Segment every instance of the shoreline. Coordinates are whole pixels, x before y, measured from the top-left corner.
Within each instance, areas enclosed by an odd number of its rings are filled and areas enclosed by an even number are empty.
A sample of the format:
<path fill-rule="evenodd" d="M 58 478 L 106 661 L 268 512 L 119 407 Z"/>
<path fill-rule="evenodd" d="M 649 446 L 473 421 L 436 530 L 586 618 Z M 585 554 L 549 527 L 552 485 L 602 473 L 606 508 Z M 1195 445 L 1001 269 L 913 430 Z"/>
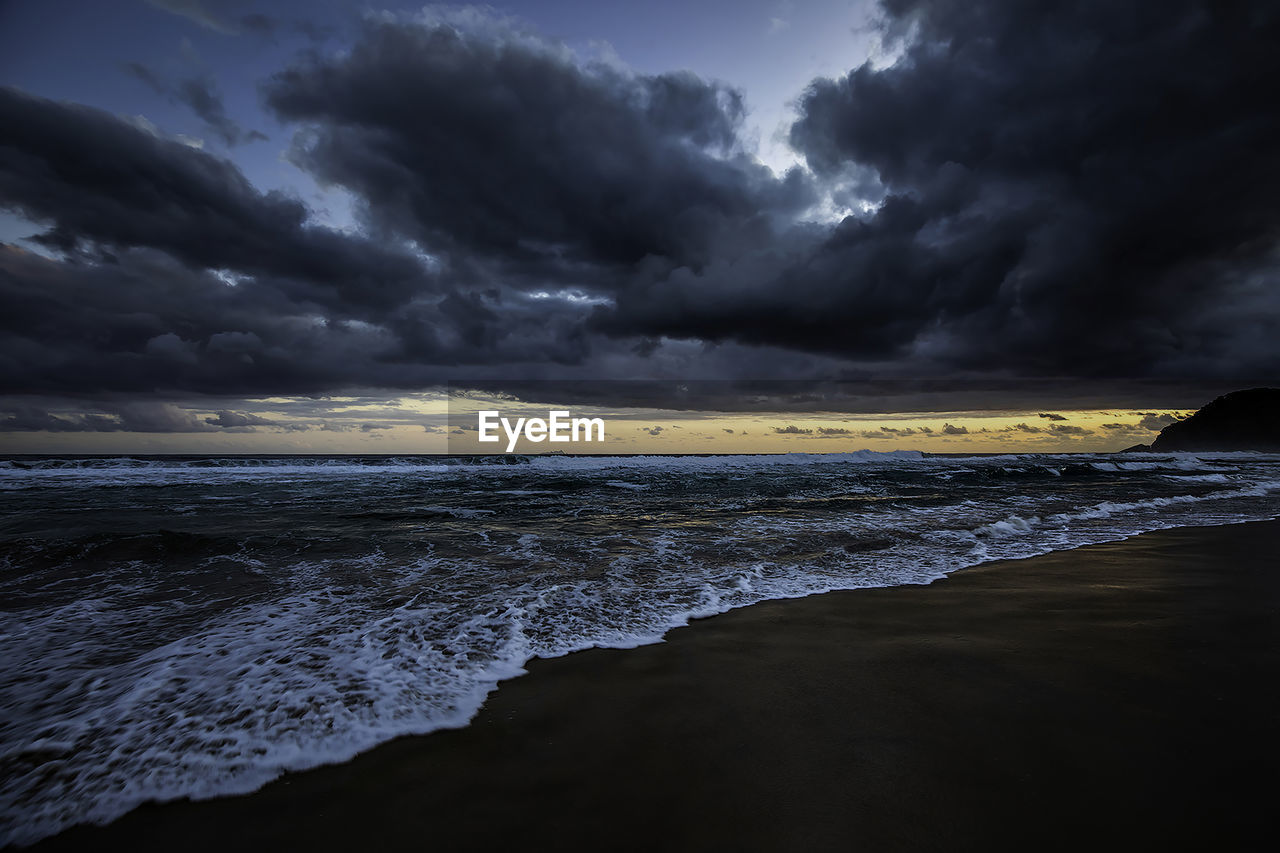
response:
<path fill-rule="evenodd" d="M 306 845 L 327 850 L 363 843 L 472 849 L 521 844 L 569 849 L 681 849 L 719 844 L 742 849 L 907 849 L 1099 843 L 1106 836 L 1140 846 L 1253 837 L 1273 791 L 1248 789 L 1244 776 L 1275 764 L 1277 689 L 1270 684 L 1280 662 L 1280 580 L 1269 575 L 1268 555 L 1280 551 L 1280 520 L 1208 527 L 1170 528 L 1111 542 L 962 569 L 928 585 L 869 588 L 762 602 L 673 628 L 662 643 L 624 650 L 594 649 L 526 664 L 527 676 L 503 681 L 468 727 L 389 741 L 347 762 L 287 775 L 250 795 L 142 806 L 105 827 L 74 826 L 30 849 L 65 849 L 114 842 L 138 848 Z"/>

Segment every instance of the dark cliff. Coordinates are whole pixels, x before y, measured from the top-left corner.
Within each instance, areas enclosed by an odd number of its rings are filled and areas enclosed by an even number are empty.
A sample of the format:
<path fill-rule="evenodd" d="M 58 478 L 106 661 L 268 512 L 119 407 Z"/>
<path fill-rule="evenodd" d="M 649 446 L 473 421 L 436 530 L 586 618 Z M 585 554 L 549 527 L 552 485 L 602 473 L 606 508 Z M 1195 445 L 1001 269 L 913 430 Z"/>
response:
<path fill-rule="evenodd" d="M 1141 446 L 1132 449 L 1136 450 L 1147 449 L 1157 452 L 1182 451 L 1280 451 L 1280 388 L 1256 388 L 1229 393 L 1216 399 L 1189 417 L 1165 427 L 1148 448 Z"/>

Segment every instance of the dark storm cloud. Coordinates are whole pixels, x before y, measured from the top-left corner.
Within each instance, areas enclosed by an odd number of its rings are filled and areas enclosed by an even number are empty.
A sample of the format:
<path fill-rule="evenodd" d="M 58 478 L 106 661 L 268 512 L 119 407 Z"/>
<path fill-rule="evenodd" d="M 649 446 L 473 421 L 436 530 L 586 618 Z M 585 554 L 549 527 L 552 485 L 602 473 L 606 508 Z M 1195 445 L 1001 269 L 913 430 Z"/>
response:
<path fill-rule="evenodd" d="M 308 123 L 300 151 L 323 179 L 327 168 L 346 170 L 382 241 L 316 228 L 299 200 L 255 190 L 232 164 L 95 109 L 40 99 L 11 90 L 0 91 L 0 202 L 50 229 L 36 239 L 66 256 L 54 261 L 7 249 L 0 253 L 0 286 L 12 311 L 0 359 L 11 366 L 0 389 L 12 393 L 296 394 L 355 387 L 424 387 L 465 365 L 515 365 L 522 370 L 607 359 L 606 373 L 635 364 L 634 341 L 611 342 L 586 329 L 593 302 L 583 291 L 710 252 L 716 239 L 769 228 L 765 213 L 804 194 L 733 149 L 743 105 L 737 93 L 685 74 L 646 76 L 577 63 L 561 48 L 503 25 L 484 25 L 466 35 L 439 25 L 373 24 L 346 60 L 302 66 L 278 77 L 268 89 L 274 106 Z M 419 239 L 436 260 L 424 264 L 398 248 L 389 231 Z M 381 196 L 386 168 L 406 203 Z M 143 66 L 129 71 L 160 90 L 167 86 Z M 344 154 L 325 166 L 321 154 L 340 149 Z"/>
<path fill-rule="evenodd" d="M 555 304 L 554 300 L 505 299 L 496 287 L 463 295 L 404 250 L 308 224 L 308 210 L 294 198 L 256 191 L 232 164 L 95 109 L 59 103 L 0 88 L 0 205 L 50 228 L 35 240 L 64 254 L 60 259 L 41 257 L 10 246 L 0 247 L 0 295 L 7 310 L 0 319 L 0 393 L 76 393 L 130 392 L 178 397 L 185 393 L 233 395 L 308 393 L 351 387 L 423 387 L 439 381 L 441 366 L 496 361 L 569 362 L 582 357 L 581 321 L 588 309 Z"/>
<path fill-rule="evenodd" d="M 221 410 L 212 417 L 205 417 L 204 422 L 217 427 L 232 428 L 242 428 L 260 426 L 276 426 L 279 422 L 249 413 Z"/>
<path fill-rule="evenodd" d="M 102 412 L 76 412 L 55 414 L 33 406 L 21 405 L 7 407 L 4 418 L 0 418 L 0 431 L 101 432 L 122 432 L 171 433 L 209 432 L 224 424 L 215 424 L 213 418 L 203 421 L 190 412 L 170 403 L 140 401 L 112 405 Z"/>
<path fill-rule="evenodd" d="M 18 404 L 9 406 L 0 420 L 0 431 L 13 432 L 30 432 L 34 431 L 67 432 L 97 431 L 97 425 L 107 420 L 96 415 L 91 421 L 83 415 L 75 415 L 70 417 L 57 415 L 31 405 Z"/>
<path fill-rule="evenodd" d="M 832 185 L 874 176 L 876 212 L 847 219 L 808 245 L 794 238 L 696 272 L 682 270 L 623 295 L 616 312 L 601 311 L 606 327 L 620 333 L 726 339 L 934 364 L 1073 375 L 1220 375 L 1280 368 L 1274 338 L 1280 329 L 1275 277 L 1280 135 L 1280 8 L 1273 3 L 1143 2 L 1026 3 L 889 1 L 884 10 L 892 28 L 912 33 L 900 61 L 887 69 L 863 65 L 840 79 L 815 81 L 801 100 L 790 140 L 820 177 Z"/>
<path fill-rule="evenodd" d="M 478 255 L 555 274 L 562 285 L 600 286 L 602 271 L 635 270 L 644 261 L 657 269 L 708 264 L 723 241 L 768 238 L 771 215 L 811 201 L 799 171 L 782 182 L 737 148 L 744 103 L 739 92 L 684 72 L 644 76 L 601 63 L 582 63 L 564 48 L 494 19 L 456 27 L 448 20 L 407 21 L 383 19 L 371 20 L 350 53 L 313 60 L 276 75 L 265 87 L 267 102 L 281 119 L 303 124 L 292 158 L 324 180 L 353 190 L 374 225 L 462 259 Z"/>
<path fill-rule="evenodd" d="M 543 364 L 570 327 L 565 317 L 549 316 L 539 305 L 513 305 L 504 318 L 504 336 L 491 347 L 474 348 L 464 341 L 467 329 L 440 308 L 441 298 L 427 293 L 386 309 L 353 309 L 321 300 L 329 291 L 309 283 L 264 276 L 244 279 L 232 286 L 215 273 L 190 269 L 164 254 L 149 250 L 118 251 L 110 263 L 52 259 L 0 244 L 0 347 L 0 394 L 85 394 L 114 392 L 164 395 L 172 399 L 185 394 L 231 395 L 318 394 L 337 388 L 370 387 L 424 388 L 439 381 L 442 367 L 465 359 L 526 359 Z M 414 334 L 411 348 L 404 340 Z"/>
<path fill-rule="evenodd" d="M 1040 412 L 1037 417 L 1054 421 L 1061 421 L 1066 420 L 1065 416 L 1055 413 Z"/>
<path fill-rule="evenodd" d="M 1009 378 L 973 379 L 957 377 L 938 378 L 821 380 L 798 377 L 787 379 L 610 380 L 480 379 L 450 382 L 449 394 L 503 396 L 529 403 L 555 404 L 570 401 L 582 405 L 609 407 L 661 408 L 689 411 L 881 414 L 923 412 L 948 413 L 975 410 L 1002 410 L 1017 414 L 1051 404 L 1081 411 L 1131 405 L 1135 399 L 1163 399 L 1171 405 L 1192 408 L 1230 388 L 1221 382 L 1180 380 L 1137 380 Z M 749 365 L 763 374 L 770 368 L 766 359 Z M 733 368 L 733 360 L 716 363 L 716 369 L 728 372 Z M 740 361 L 743 353 L 735 351 L 735 358 Z M 775 358 L 777 350 L 765 350 Z"/>
<path fill-rule="evenodd" d="M 63 249 L 94 243 L 115 249 L 143 247 L 161 250 L 191 266 L 293 278 L 312 285 L 311 298 L 360 304 L 385 304 L 424 284 L 428 277 L 411 257 L 362 239 L 307 225 L 308 210 L 298 201 L 276 193 L 259 193 L 230 162 L 152 133 L 97 109 L 38 98 L 0 87 L 0 122 L 6 129 L 0 140 L 0 204 L 52 227 L 42 240 Z"/>
<path fill-rule="evenodd" d="M 126 252 L 108 264 L 61 262 L 4 246 L 0 250 L 0 295 L 8 309 L 0 319 L 0 390 L 10 393 L 150 392 L 159 389 L 215 393 L 244 393 L 257 386 L 261 393 L 277 385 L 316 390 L 335 377 L 334 371 L 359 351 L 349 328 L 312 321 L 277 288 L 257 282 L 233 288 L 209 273 L 192 271 L 157 253 Z"/>

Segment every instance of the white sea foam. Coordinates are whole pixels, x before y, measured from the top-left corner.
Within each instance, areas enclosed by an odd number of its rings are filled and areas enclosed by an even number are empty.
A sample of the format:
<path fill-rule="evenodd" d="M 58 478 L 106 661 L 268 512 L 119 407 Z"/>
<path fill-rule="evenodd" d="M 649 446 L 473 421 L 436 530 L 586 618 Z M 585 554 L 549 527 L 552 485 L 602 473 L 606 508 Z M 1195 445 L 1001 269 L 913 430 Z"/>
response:
<path fill-rule="evenodd" d="M 1040 518 L 1033 516 L 1026 518 L 1014 515 L 1005 519 L 980 526 L 974 530 L 975 535 L 999 537 L 1024 534 L 1029 532 L 1040 523 Z"/>

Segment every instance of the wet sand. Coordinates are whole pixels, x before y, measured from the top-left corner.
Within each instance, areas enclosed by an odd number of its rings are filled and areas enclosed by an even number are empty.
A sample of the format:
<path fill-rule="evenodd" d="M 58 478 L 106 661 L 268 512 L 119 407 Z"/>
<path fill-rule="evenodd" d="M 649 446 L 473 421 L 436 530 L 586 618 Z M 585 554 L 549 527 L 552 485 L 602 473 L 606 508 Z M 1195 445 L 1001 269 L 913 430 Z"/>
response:
<path fill-rule="evenodd" d="M 757 605 L 674 630 L 663 644 L 632 650 L 595 650 L 529 665 L 529 675 L 502 685 L 469 728 L 391 742 L 348 763 L 287 776 L 250 796 L 146 806 L 105 827 L 76 827 L 35 849 L 230 850 L 242 849 L 651 850 L 1268 849 L 1280 748 L 1280 521 L 1159 532 L 1120 542 L 964 570 L 929 586 L 862 590 Z"/>

